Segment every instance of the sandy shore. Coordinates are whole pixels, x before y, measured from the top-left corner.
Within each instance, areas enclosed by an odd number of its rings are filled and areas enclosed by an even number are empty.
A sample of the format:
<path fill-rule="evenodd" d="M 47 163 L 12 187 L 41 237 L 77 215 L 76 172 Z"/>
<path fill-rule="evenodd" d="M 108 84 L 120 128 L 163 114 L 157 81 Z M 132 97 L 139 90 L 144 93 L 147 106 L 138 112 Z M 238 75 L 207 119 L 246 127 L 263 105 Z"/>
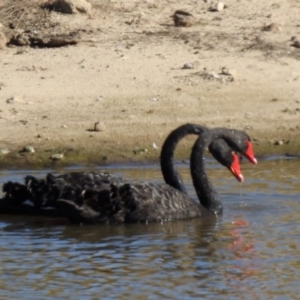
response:
<path fill-rule="evenodd" d="M 272 0 L 239 2 L 227 0 L 225 10 L 218 12 L 210 11 L 211 4 L 201 1 L 186 1 L 183 6 L 167 0 L 153 1 L 139 1 L 90 1 L 94 6 L 91 14 L 64 15 L 54 12 L 50 13 L 51 22 L 57 24 L 53 30 L 77 31 L 78 45 L 56 48 L 8 47 L 0 51 L 0 97 L 2 104 L 0 112 L 0 148 L 11 152 L 1 155 L 0 164 L 9 166 L 50 164 L 49 157 L 54 154 L 63 153 L 65 158 L 59 164 L 82 163 L 109 163 L 115 161 L 150 160 L 159 158 L 159 149 L 170 130 L 184 123 L 193 122 L 213 127 L 221 126 L 246 130 L 254 141 L 257 154 L 300 154 L 299 120 L 300 102 L 300 49 L 291 46 L 291 36 L 300 36 L 300 2 L 290 1 L 274 5 Z M 194 26 L 186 28 L 175 27 L 170 16 L 177 9 L 183 9 L 193 13 L 195 20 Z M 192 138 L 182 142 L 178 155 L 185 158 L 189 155 Z M 33 146 L 35 153 L 19 152 L 26 146 Z M 275 30 L 266 32 L 266 26 L 276 22 Z M 7 21 L 0 20 L 8 35 Z M 191 69 L 182 68 L 188 62 Z M 93 131 L 96 122 L 98 131 Z M 154 142 L 159 148 L 153 148 Z"/>

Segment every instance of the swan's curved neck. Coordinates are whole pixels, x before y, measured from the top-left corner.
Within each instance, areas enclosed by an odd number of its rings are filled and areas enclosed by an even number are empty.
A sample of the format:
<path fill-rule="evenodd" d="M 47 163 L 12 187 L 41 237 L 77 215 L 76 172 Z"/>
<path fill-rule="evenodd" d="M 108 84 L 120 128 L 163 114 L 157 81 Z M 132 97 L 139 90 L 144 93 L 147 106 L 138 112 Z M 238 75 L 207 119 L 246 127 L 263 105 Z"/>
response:
<path fill-rule="evenodd" d="M 202 126 L 195 124 L 185 124 L 172 131 L 166 139 L 162 147 L 160 159 L 161 168 L 164 179 L 166 183 L 186 194 L 188 194 L 184 186 L 182 179 L 180 175 L 177 171 L 174 165 L 174 155 L 175 149 L 179 141 L 184 137 L 189 134 L 196 134 L 198 135 L 203 132 L 206 128 Z"/>
<path fill-rule="evenodd" d="M 191 174 L 193 181 L 194 186 L 199 200 L 202 206 L 206 209 L 214 214 L 221 214 L 223 209 L 221 201 L 218 194 L 211 183 L 206 173 L 205 168 L 204 157 L 205 151 L 207 147 L 213 139 L 211 134 L 204 133 L 198 138 L 193 147 L 190 161 L 191 167 Z"/>

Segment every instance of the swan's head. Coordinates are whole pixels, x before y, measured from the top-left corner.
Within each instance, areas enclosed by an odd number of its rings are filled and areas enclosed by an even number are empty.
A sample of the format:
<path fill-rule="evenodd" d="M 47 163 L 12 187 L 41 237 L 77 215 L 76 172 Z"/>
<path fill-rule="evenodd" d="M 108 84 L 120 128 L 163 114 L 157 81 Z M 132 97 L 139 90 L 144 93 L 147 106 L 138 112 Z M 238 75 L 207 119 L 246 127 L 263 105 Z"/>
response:
<path fill-rule="evenodd" d="M 239 158 L 236 152 L 233 151 L 226 142 L 222 139 L 215 139 L 210 143 L 208 148 L 210 152 L 217 161 L 229 169 L 230 171 L 239 182 L 243 182 L 244 179 L 242 174 L 241 173 L 240 167 Z"/>
<path fill-rule="evenodd" d="M 236 152 L 240 153 L 248 159 L 252 164 L 256 165 L 257 163 L 257 159 L 255 158 L 253 149 L 253 145 L 249 136 L 245 131 L 238 130 L 234 129 L 230 129 L 230 134 L 232 135 L 227 135 L 226 133 L 226 129 L 222 129 L 224 133 L 227 138 L 225 138 L 229 146 Z"/>

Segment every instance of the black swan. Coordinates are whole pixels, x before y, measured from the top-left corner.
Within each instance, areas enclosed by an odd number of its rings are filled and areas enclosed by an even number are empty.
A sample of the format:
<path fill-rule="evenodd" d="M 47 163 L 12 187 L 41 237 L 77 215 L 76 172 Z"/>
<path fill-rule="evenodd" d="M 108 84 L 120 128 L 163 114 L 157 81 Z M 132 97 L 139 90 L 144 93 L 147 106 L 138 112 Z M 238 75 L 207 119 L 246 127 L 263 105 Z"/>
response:
<path fill-rule="evenodd" d="M 36 177 L 29 175 L 25 177 L 25 185 L 18 183 L 8 182 L 3 185 L 3 192 L 7 193 L 0 205 L 0 211 L 4 212 L 5 205 L 9 209 L 9 205 L 12 205 L 12 212 L 15 210 L 22 211 L 21 204 L 28 200 L 34 205 L 34 208 L 24 206 L 24 213 L 28 213 L 28 211 L 36 209 L 38 214 L 40 208 L 50 207 L 57 208 L 57 200 L 61 198 L 74 201 L 78 206 L 82 204 L 81 194 L 83 190 L 92 189 L 96 191 L 109 190 L 109 184 L 120 185 L 124 183 L 122 178 L 106 172 L 74 172 L 56 176 L 50 173 L 43 179 L 37 179 Z M 187 135 L 192 134 L 199 135 L 208 128 L 195 124 L 186 124 L 177 128 L 170 133 L 164 143 L 161 152 L 161 167 L 162 173 L 165 179 L 166 183 L 181 191 L 186 193 L 185 189 L 180 176 L 174 167 L 173 160 L 175 149 L 179 141 Z M 224 141 L 220 139 L 212 142 L 210 146 L 210 151 L 215 158 L 222 164 L 229 168 L 231 155 L 232 151 Z M 240 139 L 243 139 L 244 132 L 236 131 Z M 232 166 L 231 170 L 235 170 Z"/>
<path fill-rule="evenodd" d="M 180 219 L 186 219 L 214 215 L 218 215 L 222 213 L 222 205 L 218 195 L 208 178 L 205 171 L 204 160 L 205 149 L 216 139 L 224 139 L 227 144 L 235 151 L 239 152 L 252 159 L 256 163 L 252 150 L 252 145 L 248 135 L 244 133 L 244 139 L 240 140 L 233 130 L 218 128 L 204 131 L 197 140 L 193 146 L 190 163 L 193 182 L 200 203 L 193 200 L 187 195 L 167 184 L 159 184 L 150 182 L 134 183 L 128 183 L 118 186 L 111 184 L 110 191 L 106 190 L 104 194 L 89 190 L 84 193 L 85 200 L 82 206 L 68 200 L 58 200 L 67 217 L 73 222 L 78 223 L 116 223 L 159 222 Z M 230 154 L 231 160 L 236 156 Z"/>

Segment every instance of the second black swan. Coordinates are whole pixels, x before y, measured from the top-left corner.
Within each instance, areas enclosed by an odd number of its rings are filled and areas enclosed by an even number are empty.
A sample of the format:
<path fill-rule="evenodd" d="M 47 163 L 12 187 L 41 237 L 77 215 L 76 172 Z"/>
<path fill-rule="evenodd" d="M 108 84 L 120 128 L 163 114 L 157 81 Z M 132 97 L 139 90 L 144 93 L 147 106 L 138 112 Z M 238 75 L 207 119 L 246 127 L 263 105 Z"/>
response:
<path fill-rule="evenodd" d="M 167 184 L 161 184 L 150 182 L 126 183 L 120 186 L 111 184 L 110 190 L 105 192 L 105 194 L 87 190 L 85 195 L 86 199 L 81 207 L 72 201 L 64 200 L 58 200 L 61 205 L 66 215 L 72 222 L 79 223 L 121 223 L 152 222 L 171 221 L 169 220 L 196 218 L 221 214 L 223 210 L 222 204 L 218 194 L 212 185 L 205 172 L 204 155 L 206 149 L 215 139 L 223 139 L 233 150 L 241 153 L 256 162 L 252 149 L 252 144 L 248 135 L 243 133 L 245 138 L 242 140 L 231 130 L 219 128 L 205 131 L 202 133 L 193 146 L 190 163 L 191 175 L 196 193 L 200 202 L 196 202 L 184 193 Z M 228 160 L 232 160 L 236 157 L 230 151 Z"/>

